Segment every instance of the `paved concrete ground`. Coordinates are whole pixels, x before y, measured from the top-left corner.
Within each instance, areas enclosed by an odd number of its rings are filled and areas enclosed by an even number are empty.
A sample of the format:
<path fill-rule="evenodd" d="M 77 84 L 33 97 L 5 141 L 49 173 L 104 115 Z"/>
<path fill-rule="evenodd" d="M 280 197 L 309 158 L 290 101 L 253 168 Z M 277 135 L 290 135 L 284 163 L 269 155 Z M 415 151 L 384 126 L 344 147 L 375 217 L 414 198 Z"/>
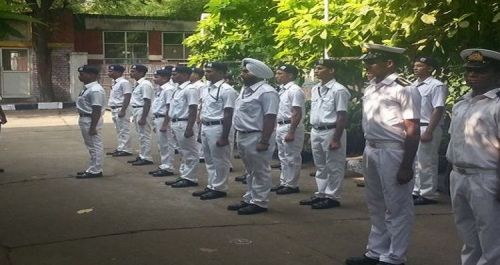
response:
<path fill-rule="evenodd" d="M 245 186 L 235 182 L 233 177 L 241 173 L 241 160 L 234 160 L 235 171 L 231 175 L 229 197 L 213 201 L 201 201 L 190 194 L 197 188 L 173 189 L 162 184 L 167 178 L 153 178 L 146 173 L 155 167 L 132 167 L 126 163 L 127 158 L 105 158 L 105 177 L 99 179 L 77 180 L 69 175 L 85 168 L 88 157 L 77 126 L 77 119 L 72 110 L 59 111 L 20 111 L 7 113 L 9 121 L 0 134 L 0 166 L 6 169 L 0 176 L 0 265 L 53 265 L 170 264 L 174 265 L 193 264 L 279 264 L 296 265 L 300 264 L 341 265 L 346 257 L 363 253 L 369 228 L 369 222 L 362 189 L 356 187 L 351 179 L 345 179 L 342 207 L 337 209 L 315 210 L 298 205 L 298 201 L 311 195 L 316 187 L 313 178 L 307 176 L 313 165 L 304 165 L 300 194 L 283 196 L 271 195 L 270 212 L 254 216 L 239 216 L 225 209 L 228 204 L 239 201 Z M 448 198 L 443 196 L 441 204 L 418 208 L 407 264 L 418 265 L 459 264 L 460 243 L 453 222 Z M 108 111 L 105 116 L 104 139 L 106 152 L 114 149 L 114 131 Z M 201 185 L 206 184 L 204 165 L 200 174 Z M 279 171 L 273 171 L 273 180 L 277 182 Z M 158 160 L 157 150 L 154 157 Z"/>

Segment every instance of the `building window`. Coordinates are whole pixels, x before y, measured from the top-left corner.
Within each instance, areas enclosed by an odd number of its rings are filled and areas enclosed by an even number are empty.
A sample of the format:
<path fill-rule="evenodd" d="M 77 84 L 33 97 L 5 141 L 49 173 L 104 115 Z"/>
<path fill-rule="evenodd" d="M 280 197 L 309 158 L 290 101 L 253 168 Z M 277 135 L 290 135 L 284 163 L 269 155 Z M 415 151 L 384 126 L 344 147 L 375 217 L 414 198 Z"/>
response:
<path fill-rule="evenodd" d="M 163 58 L 168 59 L 181 59 L 179 60 L 187 59 L 189 55 L 189 49 L 184 46 L 183 43 L 184 39 L 185 39 L 193 33 L 171 32 L 164 32 L 163 35 Z"/>
<path fill-rule="evenodd" d="M 104 32 L 104 51 L 105 63 L 120 63 L 125 64 L 144 63 L 148 61 L 148 32 Z"/>

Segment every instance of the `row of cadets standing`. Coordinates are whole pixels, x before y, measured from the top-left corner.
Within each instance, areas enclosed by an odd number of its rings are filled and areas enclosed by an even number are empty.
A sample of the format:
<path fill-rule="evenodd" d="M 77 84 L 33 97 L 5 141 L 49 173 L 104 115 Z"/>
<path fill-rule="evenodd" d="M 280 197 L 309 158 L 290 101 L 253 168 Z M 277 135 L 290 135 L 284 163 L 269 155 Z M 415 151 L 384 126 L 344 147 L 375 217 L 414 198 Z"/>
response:
<path fill-rule="evenodd" d="M 153 164 L 151 153 L 151 128 L 152 114 L 151 109 L 152 101 L 154 98 L 154 91 L 152 83 L 144 77 L 148 71 L 147 66 L 136 64 L 131 67 L 130 74 L 131 78 L 135 79 L 137 83 L 132 93 L 131 105 L 132 107 L 133 120 L 139 137 L 140 153 L 136 159 L 127 162 L 130 163 L 134 166 L 139 166 Z"/>
<path fill-rule="evenodd" d="M 193 196 L 198 197 L 202 200 L 207 200 L 226 197 L 228 187 L 227 183 L 231 165 L 231 148 L 234 132 L 232 128 L 232 122 L 235 104 L 235 101 L 238 95 L 232 86 L 225 82 L 224 77 L 227 72 L 227 65 L 220 62 L 213 62 L 205 64 L 205 78 L 210 83 L 201 90 L 200 118 L 201 128 L 201 138 L 208 178 L 206 188 L 202 190 L 193 192 Z"/>
<path fill-rule="evenodd" d="M 112 79 L 112 83 L 108 105 L 111 108 L 112 118 L 117 134 L 117 148 L 112 152 L 106 153 L 107 155 L 111 155 L 115 157 L 124 156 L 132 156 L 131 148 L 130 127 L 130 120 L 131 112 L 129 106 L 131 99 L 133 88 L 129 81 L 122 76 L 126 68 L 120 65 L 108 65 L 108 76 Z"/>
<path fill-rule="evenodd" d="M 182 160 L 179 170 L 180 176 L 176 180 L 164 182 L 173 188 L 181 188 L 194 186 L 198 186 L 198 181 L 197 172 L 199 164 L 199 144 L 196 139 L 198 127 L 196 123 L 197 111 L 199 100 L 198 90 L 192 84 L 189 79 L 193 69 L 183 66 L 177 66 L 172 69 L 172 79 L 177 85 L 168 103 L 168 117 L 173 133 L 178 145 Z"/>
<path fill-rule="evenodd" d="M 166 66 L 154 72 L 154 83 L 158 86 L 155 90 L 155 96 L 152 107 L 153 119 L 153 131 L 156 133 L 160 157 L 160 164 L 157 169 L 149 172 L 153 177 L 174 176 L 174 164 L 173 166 L 175 151 L 175 141 L 171 127 L 169 126 L 168 111 L 168 103 L 176 88 L 170 81 L 173 67 Z"/>

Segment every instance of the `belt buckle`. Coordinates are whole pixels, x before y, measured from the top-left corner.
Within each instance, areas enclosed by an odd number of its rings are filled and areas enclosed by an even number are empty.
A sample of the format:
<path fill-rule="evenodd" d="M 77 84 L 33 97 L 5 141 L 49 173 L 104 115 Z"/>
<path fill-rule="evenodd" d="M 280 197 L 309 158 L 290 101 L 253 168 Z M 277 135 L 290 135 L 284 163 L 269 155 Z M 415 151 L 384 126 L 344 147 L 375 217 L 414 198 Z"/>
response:
<path fill-rule="evenodd" d="M 372 142 L 368 142 L 368 145 L 373 148 L 376 148 L 376 144 Z"/>
<path fill-rule="evenodd" d="M 467 172 L 464 168 L 458 167 L 456 167 L 457 171 L 461 174 L 466 174 Z"/>

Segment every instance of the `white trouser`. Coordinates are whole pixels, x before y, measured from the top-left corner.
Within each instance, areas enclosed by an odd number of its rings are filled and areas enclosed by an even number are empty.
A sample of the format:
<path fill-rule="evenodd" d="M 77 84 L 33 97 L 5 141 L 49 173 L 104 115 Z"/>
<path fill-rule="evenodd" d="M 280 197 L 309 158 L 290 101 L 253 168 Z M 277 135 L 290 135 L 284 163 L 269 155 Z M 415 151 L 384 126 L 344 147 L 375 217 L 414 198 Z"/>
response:
<path fill-rule="evenodd" d="M 151 155 L 151 118 L 149 114 L 146 120 L 146 124 L 141 126 L 138 123 L 142 116 L 143 108 L 133 108 L 133 120 L 135 124 L 136 130 L 139 136 L 140 152 L 139 157 L 144 160 L 152 161 L 153 159 Z"/>
<path fill-rule="evenodd" d="M 179 151 L 182 158 L 180 168 L 179 167 L 180 178 L 187 179 L 194 182 L 198 182 L 197 173 L 199 162 L 199 144 L 197 141 L 197 126 L 198 125 L 194 124 L 193 129 L 194 135 L 188 139 L 184 135 L 187 125 L 187 121 L 179 121 L 175 122 L 171 122 L 171 126 L 174 136 L 179 147 Z"/>
<path fill-rule="evenodd" d="M 461 254 L 462 265 L 496 265 L 500 264 L 500 203 L 495 199 L 499 180 L 495 170 L 474 172 L 471 174 L 462 174 L 453 170 L 450 177 L 450 185 L 452 204 L 456 225 L 460 236 L 464 242 Z"/>
<path fill-rule="evenodd" d="M 174 151 L 174 147 L 173 142 L 174 142 L 172 130 L 169 125 L 165 133 L 160 131 L 163 124 L 165 117 L 157 117 L 153 119 L 153 123 L 155 128 L 157 139 L 160 157 L 160 162 L 159 169 L 173 171 Z"/>
<path fill-rule="evenodd" d="M 129 109 L 126 110 L 125 115 L 126 116 L 120 117 L 117 115 L 121 112 L 121 108 L 116 108 L 111 110 L 112 112 L 112 119 L 115 126 L 116 131 L 117 135 L 117 146 L 116 151 L 123 151 L 131 153 L 131 149 L 130 128 L 130 114 L 131 114 Z"/>
<path fill-rule="evenodd" d="M 439 125 L 434 131 L 432 141 L 424 143 L 420 142 L 415 160 L 415 183 L 413 191 L 413 194 L 422 196 L 428 199 L 436 200 L 439 196 L 437 191 L 438 185 L 438 167 L 439 157 L 438 152 L 442 136 L 442 129 Z M 420 126 L 421 132 L 426 130 L 427 126 Z"/>
<path fill-rule="evenodd" d="M 371 223 L 371 229 L 368 240 L 366 256 L 378 259 L 381 261 L 395 264 L 399 264 L 405 262 L 407 249 L 409 244 L 411 231 L 414 221 L 414 208 L 412 196 L 413 181 L 402 185 L 397 182 L 397 173 L 400 167 L 404 152 L 403 148 L 384 147 L 374 148 L 367 145 L 365 149 L 363 159 L 364 163 L 366 192 L 366 197 Z"/>
<path fill-rule="evenodd" d="M 102 134 L 103 119 L 101 117 L 96 126 L 97 134 L 95 135 L 89 135 L 89 129 L 91 125 L 91 117 L 79 117 L 79 125 L 84 142 L 89 152 L 90 156 L 89 166 L 86 172 L 95 174 L 103 172 L 103 157 L 104 151 L 103 147 Z"/>
<path fill-rule="evenodd" d="M 276 139 L 278 151 L 278 154 L 281 164 L 280 185 L 294 188 L 298 186 L 298 182 L 300 175 L 300 173 L 302 162 L 301 152 L 303 147 L 304 137 L 304 125 L 297 126 L 294 136 L 294 141 L 288 142 L 285 141 L 285 136 L 287 135 L 290 128 L 290 124 L 286 124 L 277 126 Z"/>
<path fill-rule="evenodd" d="M 202 143 L 202 149 L 204 152 L 205 161 L 208 177 L 208 183 L 207 188 L 220 191 L 226 191 L 228 188 L 227 182 L 229 174 L 231 149 L 233 142 L 230 138 L 229 141 L 229 145 L 222 147 L 217 146 L 216 142 L 222 134 L 223 130 L 223 125 L 203 125 L 201 133 Z M 229 135 L 233 134 L 232 129 Z"/>
<path fill-rule="evenodd" d="M 261 132 L 256 132 L 254 133 L 238 133 L 237 138 L 237 145 L 243 162 L 248 173 L 247 178 L 247 190 L 242 199 L 247 203 L 255 204 L 261 207 L 268 208 L 269 194 L 272 184 L 270 163 L 275 147 L 275 136 L 271 135 L 269 142 L 268 151 L 257 152 L 256 147 L 257 143 L 261 140 Z"/>
<path fill-rule="evenodd" d="M 316 167 L 316 175 L 315 177 L 318 189 L 314 196 L 325 198 L 329 198 L 339 200 L 343 181 L 345 173 L 346 157 L 346 132 L 344 131 L 341 138 L 340 148 L 332 151 L 329 147 L 336 129 L 320 130 L 312 129 L 311 134 L 311 145 L 315 167 Z"/>

